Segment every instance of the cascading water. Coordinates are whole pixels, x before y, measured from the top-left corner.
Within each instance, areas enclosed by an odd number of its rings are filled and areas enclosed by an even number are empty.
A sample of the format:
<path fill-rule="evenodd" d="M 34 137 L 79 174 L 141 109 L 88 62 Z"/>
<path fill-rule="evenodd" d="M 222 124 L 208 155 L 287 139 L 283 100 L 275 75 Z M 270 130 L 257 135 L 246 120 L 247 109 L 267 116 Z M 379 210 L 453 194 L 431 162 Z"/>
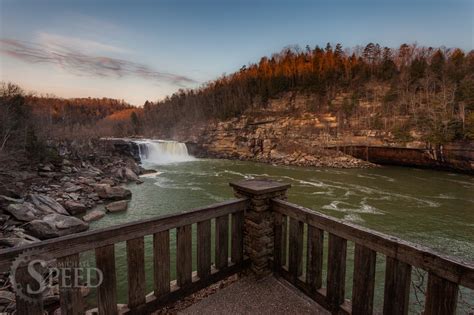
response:
<path fill-rule="evenodd" d="M 140 158 L 142 162 L 146 163 L 155 164 L 166 164 L 182 162 L 193 161 L 196 159 L 193 156 L 189 155 L 186 145 L 183 143 L 175 141 L 155 140 L 142 140 L 140 141 L 134 141 L 138 144 Z"/>

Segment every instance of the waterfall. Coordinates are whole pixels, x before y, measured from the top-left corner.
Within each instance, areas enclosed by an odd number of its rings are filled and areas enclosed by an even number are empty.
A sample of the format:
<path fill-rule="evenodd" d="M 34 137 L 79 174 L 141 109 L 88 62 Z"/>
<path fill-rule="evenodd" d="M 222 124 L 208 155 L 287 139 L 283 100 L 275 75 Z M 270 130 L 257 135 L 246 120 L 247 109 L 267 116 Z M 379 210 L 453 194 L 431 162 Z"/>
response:
<path fill-rule="evenodd" d="M 155 140 L 141 140 L 135 142 L 138 146 L 140 158 L 142 162 L 156 164 L 165 164 L 183 162 L 196 160 L 193 156 L 189 155 L 186 145 L 183 143 L 175 141 Z"/>

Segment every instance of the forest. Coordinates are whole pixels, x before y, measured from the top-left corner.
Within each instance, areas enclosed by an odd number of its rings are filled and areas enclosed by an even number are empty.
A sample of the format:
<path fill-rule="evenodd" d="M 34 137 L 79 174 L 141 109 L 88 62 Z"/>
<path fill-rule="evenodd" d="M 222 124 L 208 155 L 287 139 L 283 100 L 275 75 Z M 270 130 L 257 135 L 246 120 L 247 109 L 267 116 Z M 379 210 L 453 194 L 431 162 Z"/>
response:
<path fill-rule="evenodd" d="M 315 112 L 330 112 L 346 121 L 351 117 L 364 115 L 360 100 L 372 101 L 376 97 L 381 98 L 382 108 L 368 125 L 368 129 L 390 128 L 401 139 L 409 137 L 407 130 L 414 129 L 424 134 L 426 141 L 436 144 L 459 140 L 474 140 L 474 51 L 466 52 L 460 49 L 436 48 L 404 44 L 394 49 L 370 43 L 364 47 L 345 49 L 340 43 L 333 46 L 328 43 L 324 48 L 306 46 L 305 50 L 295 46 L 288 47 L 270 57 L 264 57 L 257 63 L 244 66 L 233 74 L 225 75 L 194 90 L 181 90 L 162 101 L 144 104 L 144 125 L 150 134 L 167 134 L 177 126 L 184 126 L 204 121 L 222 120 L 237 116 L 245 111 L 256 111 L 265 108 L 269 99 L 279 97 L 282 93 L 290 91 L 309 93 L 317 96 L 317 102 L 309 105 L 307 110 Z M 381 127 L 380 119 L 386 117 L 405 117 L 404 122 Z M 348 95 L 340 106 L 331 106 L 332 100 L 341 93 Z M 383 95 L 373 95 L 373 85 L 386 87 Z M 343 128 L 351 129 L 347 123 Z"/>
<path fill-rule="evenodd" d="M 325 48 L 306 46 L 305 50 L 295 46 L 288 47 L 270 57 L 264 57 L 257 63 L 242 66 L 238 72 L 222 76 L 196 89 L 180 90 L 160 101 L 145 103 L 143 107 L 134 107 L 122 100 L 107 98 L 81 98 L 65 99 L 47 95 L 41 96 L 26 93 L 18 85 L 3 82 L 0 89 L 0 152 L 21 151 L 36 155 L 47 140 L 80 139 L 109 136 L 129 136 L 170 137 L 175 128 L 223 120 L 238 116 L 246 111 L 255 112 L 265 108 L 270 100 L 288 92 L 311 93 L 318 100 L 308 105 L 307 112 L 329 112 L 341 118 L 341 128 L 349 130 L 353 127 L 348 122 L 350 118 L 367 116 L 360 101 L 373 101 L 376 97 L 382 104 L 381 109 L 366 124 L 366 129 L 388 129 L 402 140 L 409 140 L 408 130 L 416 130 L 424 135 L 426 141 L 436 145 L 461 140 L 474 140 L 474 51 L 466 52 L 457 48 L 435 48 L 404 44 L 395 49 L 370 43 L 364 47 L 345 49 L 340 43 L 333 46 L 328 43 Z M 402 123 L 380 124 L 383 117 L 405 117 Z M 333 101 L 337 95 L 345 95 L 342 103 L 337 105 Z M 383 95 L 374 95 L 374 86 L 382 86 Z M 288 110 L 287 115 L 295 114 Z"/>

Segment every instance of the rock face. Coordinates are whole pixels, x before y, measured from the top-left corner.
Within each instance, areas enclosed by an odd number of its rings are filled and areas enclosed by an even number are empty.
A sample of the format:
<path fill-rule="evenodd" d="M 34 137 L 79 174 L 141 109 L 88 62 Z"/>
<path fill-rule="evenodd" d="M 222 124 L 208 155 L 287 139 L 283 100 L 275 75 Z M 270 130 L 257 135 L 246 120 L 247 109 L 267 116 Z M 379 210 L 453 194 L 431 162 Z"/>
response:
<path fill-rule="evenodd" d="M 127 210 L 128 206 L 128 201 L 126 200 L 120 200 L 122 201 L 118 201 L 110 203 L 107 205 L 105 207 L 108 212 L 119 212 Z"/>
<path fill-rule="evenodd" d="M 98 220 L 105 216 L 105 212 L 103 211 L 97 210 L 93 210 L 82 217 L 83 221 L 88 222 L 90 222 Z"/>
<path fill-rule="evenodd" d="M 40 239 L 48 239 L 71 234 L 84 231 L 88 229 L 88 224 L 79 219 L 71 216 L 67 216 L 59 214 L 48 214 L 40 220 L 34 220 L 28 223 L 26 227 L 27 231 L 32 235 Z"/>

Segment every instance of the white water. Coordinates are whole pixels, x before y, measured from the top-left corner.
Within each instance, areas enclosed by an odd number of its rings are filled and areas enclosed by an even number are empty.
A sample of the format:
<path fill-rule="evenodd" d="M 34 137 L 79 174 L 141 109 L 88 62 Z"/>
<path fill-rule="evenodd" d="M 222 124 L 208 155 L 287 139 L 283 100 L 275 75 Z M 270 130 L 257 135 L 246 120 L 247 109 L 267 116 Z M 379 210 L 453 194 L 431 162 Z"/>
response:
<path fill-rule="evenodd" d="M 138 144 L 140 157 L 143 163 L 152 164 L 167 164 L 184 162 L 197 160 L 193 156 L 189 155 L 186 145 L 183 143 L 175 141 L 153 140 L 141 140 L 139 141 L 134 141 Z"/>

